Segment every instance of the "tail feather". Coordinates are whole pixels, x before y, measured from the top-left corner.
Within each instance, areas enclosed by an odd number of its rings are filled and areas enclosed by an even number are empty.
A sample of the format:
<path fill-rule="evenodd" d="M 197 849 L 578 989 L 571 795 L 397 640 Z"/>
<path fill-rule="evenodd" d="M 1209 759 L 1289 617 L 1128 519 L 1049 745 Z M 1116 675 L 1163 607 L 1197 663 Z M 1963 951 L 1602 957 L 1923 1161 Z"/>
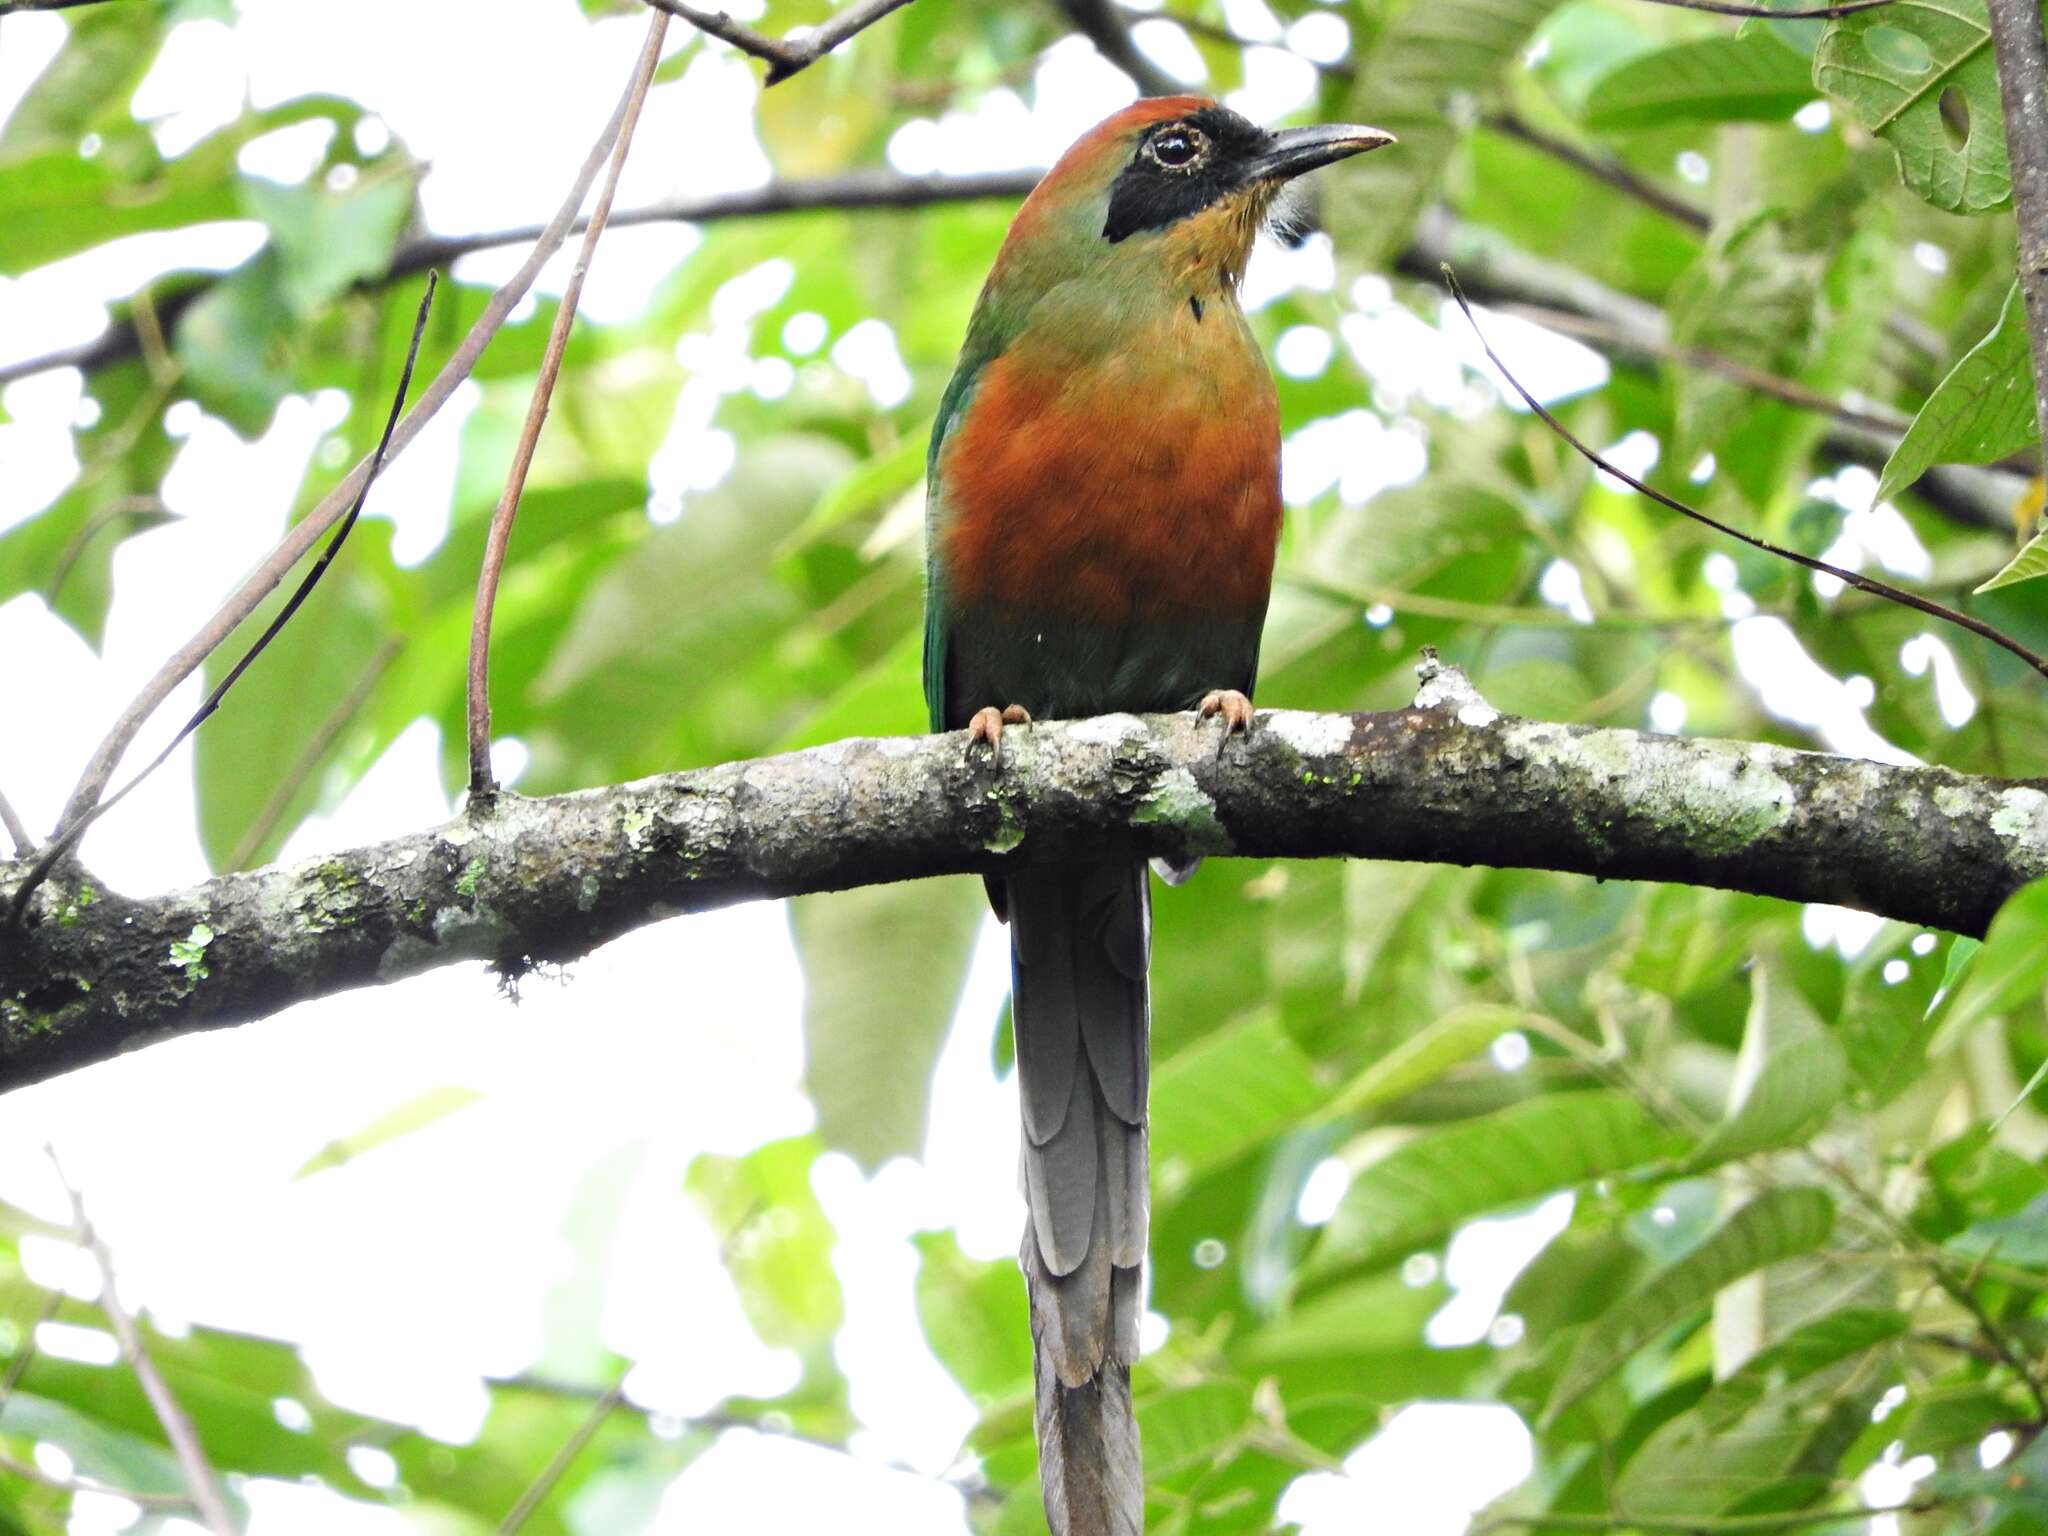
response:
<path fill-rule="evenodd" d="M 1130 1392 L 1130 1368 L 1135 1360 L 1149 1204 L 1145 1104 L 1149 1073 L 1147 966 L 1150 912 L 1143 864 L 1028 869 L 1010 877 L 1005 902 L 1012 926 L 1013 1010 L 1025 1121 L 1021 1161 L 1029 1218 L 1020 1256 L 1030 1298 L 1034 1339 L 1041 1479 L 1054 1536 L 1136 1536 L 1143 1524 L 1143 1476 Z"/>

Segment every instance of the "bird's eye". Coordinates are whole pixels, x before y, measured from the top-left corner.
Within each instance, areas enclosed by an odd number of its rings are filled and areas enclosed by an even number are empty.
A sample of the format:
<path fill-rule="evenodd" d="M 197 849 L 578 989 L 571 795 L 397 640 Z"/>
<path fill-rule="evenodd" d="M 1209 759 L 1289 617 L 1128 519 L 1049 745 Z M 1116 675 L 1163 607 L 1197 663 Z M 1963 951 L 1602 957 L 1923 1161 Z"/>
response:
<path fill-rule="evenodd" d="M 1174 126 L 1163 130 L 1152 138 L 1148 146 L 1151 156 L 1163 167 L 1173 170 L 1185 170 L 1194 165 L 1203 155 L 1207 147 L 1206 137 L 1199 130 L 1185 126 Z"/>

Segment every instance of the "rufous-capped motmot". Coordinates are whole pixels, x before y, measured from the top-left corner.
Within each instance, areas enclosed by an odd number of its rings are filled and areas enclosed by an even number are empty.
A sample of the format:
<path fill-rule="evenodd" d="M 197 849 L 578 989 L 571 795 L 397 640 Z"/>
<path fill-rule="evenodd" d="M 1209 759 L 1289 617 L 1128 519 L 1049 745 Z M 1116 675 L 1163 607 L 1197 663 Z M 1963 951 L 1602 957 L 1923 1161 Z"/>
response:
<path fill-rule="evenodd" d="M 1206 97 L 1141 99 L 1076 142 L 1021 206 L 975 307 L 956 372 L 939 405 L 929 456 L 925 688 L 933 730 L 965 728 L 999 758 L 1004 726 L 1117 711 L 1200 711 L 1224 736 L 1246 729 L 1281 520 L 1279 418 L 1273 381 L 1237 299 L 1253 243 L 1283 187 L 1299 174 L 1393 141 L 1376 128 L 1325 125 L 1269 132 Z M 1144 863 L 1117 855 L 1092 864 L 1027 866 L 989 881 L 992 903 L 1010 925 L 1014 1034 L 1023 1113 L 1022 1178 L 1029 1213 L 1020 1255 L 1031 1301 L 1042 1490 L 1056 1536 L 1124 1536 L 1142 1529 L 1144 1489 L 1131 1396 L 1148 1225 L 1149 894 Z"/>

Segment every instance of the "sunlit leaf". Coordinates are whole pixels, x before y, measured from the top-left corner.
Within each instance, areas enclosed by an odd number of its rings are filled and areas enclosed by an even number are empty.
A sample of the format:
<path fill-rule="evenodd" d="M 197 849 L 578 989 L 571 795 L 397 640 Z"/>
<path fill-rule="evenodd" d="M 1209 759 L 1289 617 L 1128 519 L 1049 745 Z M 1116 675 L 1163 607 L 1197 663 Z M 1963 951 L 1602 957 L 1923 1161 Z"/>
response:
<path fill-rule="evenodd" d="M 2040 435 L 2029 359 L 2024 306 L 2016 283 L 2008 294 L 1996 326 L 1957 362 L 1924 404 L 1884 467 L 1877 494 L 1880 501 L 1899 493 L 1933 465 L 1945 463 L 1988 464 L 2025 447 Z M 2024 553 L 1978 590 L 2003 585 L 2038 572 L 2015 573 L 2028 556 Z"/>
<path fill-rule="evenodd" d="M 1631 58 L 1598 79 L 1584 103 L 1587 126 L 1603 130 L 1638 128 L 1684 119 L 1707 121 L 1749 120 L 1782 121 L 1815 96 L 1806 58 L 1765 35 L 1695 39 Z"/>

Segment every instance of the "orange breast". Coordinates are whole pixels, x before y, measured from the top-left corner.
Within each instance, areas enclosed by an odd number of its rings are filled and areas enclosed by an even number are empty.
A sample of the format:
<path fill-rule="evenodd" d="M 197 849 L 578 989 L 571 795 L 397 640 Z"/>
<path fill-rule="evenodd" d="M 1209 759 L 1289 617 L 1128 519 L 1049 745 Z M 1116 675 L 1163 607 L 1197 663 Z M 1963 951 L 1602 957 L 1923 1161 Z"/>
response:
<path fill-rule="evenodd" d="M 1278 412 L 1271 379 L 1241 320 L 1218 299 L 1201 322 L 1183 308 L 1112 357 L 1080 366 L 1026 340 L 986 367 L 966 417 L 943 446 L 940 468 L 948 514 L 940 553 L 951 595 L 963 605 L 991 601 L 1116 627 L 1145 620 L 1260 614 L 1267 600 L 1280 525 Z"/>

